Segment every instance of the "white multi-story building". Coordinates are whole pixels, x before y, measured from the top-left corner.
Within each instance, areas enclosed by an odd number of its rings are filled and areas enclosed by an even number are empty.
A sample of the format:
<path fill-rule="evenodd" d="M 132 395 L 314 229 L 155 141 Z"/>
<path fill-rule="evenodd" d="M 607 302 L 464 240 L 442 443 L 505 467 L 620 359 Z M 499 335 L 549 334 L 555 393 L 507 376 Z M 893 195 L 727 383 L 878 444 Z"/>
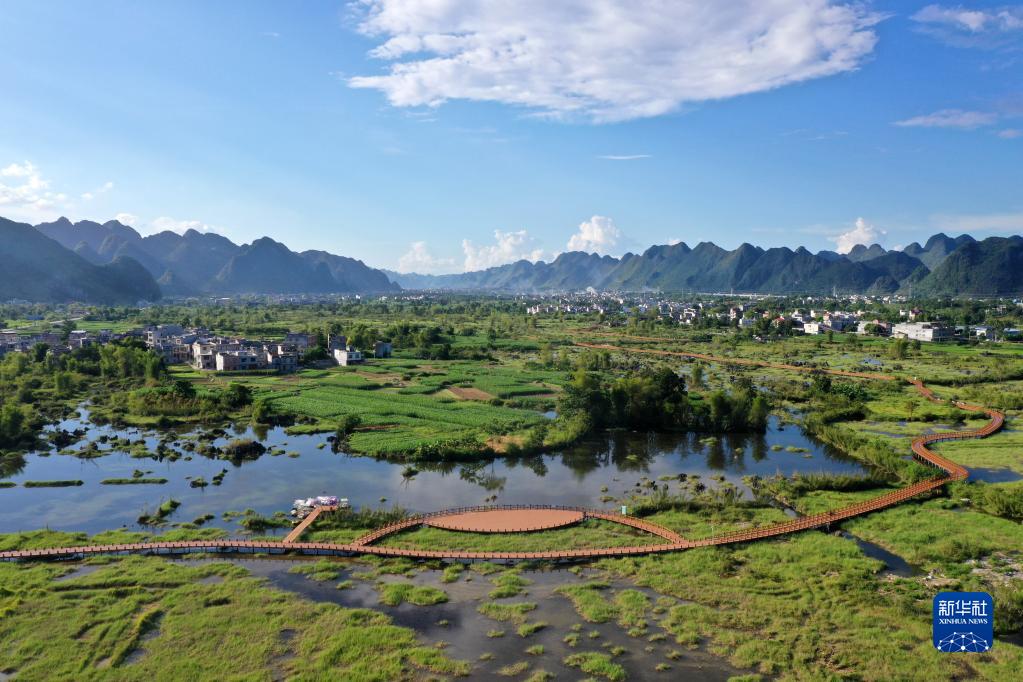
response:
<path fill-rule="evenodd" d="M 951 329 L 937 322 L 922 322 L 920 323 L 901 323 L 893 325 L 892 330 L 892 337 L 931 342 L 948 340 L 952 338 L 953 334 Z"/>
<path fill-rule="evenodd" d="M 266 369 L 266 359 L 263 353 L 258 353 L 254 350 L 242 349 L 243 350 L 221 351 L 217 352 L 215 358 L 215 367 L 217 371 L 241 371 L 261 369 Z"/>
<path fill-rule="evenodd" d="M 354 349 L 334 349 L 333 353 L 335 361 L 341 366 L 347 366 L 364 362 L 364 357 L 362 352 Z"/>

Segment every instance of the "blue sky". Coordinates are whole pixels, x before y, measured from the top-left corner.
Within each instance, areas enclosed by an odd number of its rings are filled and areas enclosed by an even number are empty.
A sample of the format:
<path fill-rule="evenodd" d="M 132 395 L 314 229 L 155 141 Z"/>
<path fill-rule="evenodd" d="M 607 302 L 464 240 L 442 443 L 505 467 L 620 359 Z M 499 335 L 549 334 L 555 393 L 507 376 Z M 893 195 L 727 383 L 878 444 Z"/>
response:
<path fill-rule="evenodd" d="M 0 11 L 0 93 L 0 215 L 34 223 L 61 215 L 102 221 L 121 215 L 143 233 L 191 227 L 215 230 L 241 243 L 267 234 L 297 250 L 318 248 L 363 259 L 373 266 L 430 272 L 462 271 L 522 258 L 548 258 L 571 247 L 615 255 L 673 241 L 846 249 L 858 240 L 900 246 L 940 231 L 979 235 L 1023 233 L 1023 4 L 849 3 L 826 0 L 738 0 L 728 3 L 654 0 L 488 3 L 370 0 L 359 2 L 64 2 L 8 0 Z"/>

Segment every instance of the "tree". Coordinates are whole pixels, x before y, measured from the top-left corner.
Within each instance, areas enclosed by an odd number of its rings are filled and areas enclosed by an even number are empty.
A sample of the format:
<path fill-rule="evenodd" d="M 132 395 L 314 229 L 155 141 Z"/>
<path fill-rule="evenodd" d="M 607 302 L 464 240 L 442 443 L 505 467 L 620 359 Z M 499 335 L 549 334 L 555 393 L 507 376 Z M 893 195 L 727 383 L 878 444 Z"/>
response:
<path fill-rule="evenodd" d="M 232 382 L 220 396 L 220 400 L 223 405 L 230 409 L 236 409 L 252 403 L 252 394 L 251 389 L 243 384 Z"/>
<path fill-rule="evenodd" d="M 63 397 L 70 395 L 73 390 L 73 379 L 70 372 L 56 371 L 53 376 L 54 382 L 54 391 L 58 396 Z"/>
<path fill-rule="evenodd" d="M 356 414 L 347 414 L 342 417 L 336 429 L 332 446 L 332 452 L 338 452 L 348 444 L 351 434 L 361 425 L 362 421 L 361 417 Z"/>
<path fill-rule="evenodd" d="M 77 325 L 73 320 L 66 319 L 62 322 L 61 329 L 61 342 L 66 345 L 70 338 L 71 333 L 76 329 Z"/>
<path fill-rule="evenodd" d="M 31 425 L 29 407 L 8 403 L 0 409 L 0 447 L 7 448 L 15 448 L 25 446 L 35 438 L 35 432 Z"/>
<path fill-rule="evenodd" d="M 190 381 L 183 379 L 178 379 L 173 382 L 172 387 L 172 392 L 175 397 L 182 400 L 190 400 L 196 398 L 196 391 L 195 387 Z"/>
<path fill-rule="evenodd" d="M 705 372 L 703 362 L 696 362 L 692 367 L 690 374 L 691 381 L 694 386 L 700 388 L 704 387 L 705 383 Z"/>
<path fill-rule="evenodd" d="M 916 401 L 912 399 L 907 399 L 904 404 L 904 406 L 908 414 L 910 419 L 912 419 L 914 412 L 916 408 Z"/>
<path fill-rule="evenodd" d="M 259 424 L 270 424 L 273 420 L 274 415 L 270 403 L 264 399 L 260 399 L 253 403 L 252 412 L 252 421 Z"/>
<path fill-rule="evenodd" d="M 541 347 L 539 355 L 539 363 L 545 367 L 551 367 L 554 363 L 554 358 L 552 348 L 550 343 L 544 343 Z"/>
<path fill-rule="evenodd" d="M 889 355 L 892 359 L 899 360 L 905 359 L 907 353 L 908 341 L 904 338 L 899 338 L 894 340 L 892 344 L 889 347 Z"/>
<path fill-rule="evenodd" d="M 747 420 L 748 427 L 754 430 L 761 431 L 766 428 L 770 408 L 767 399 L 763 396 L 757 395 L 752 402 Z"/>
<path fill-rule="evenodd" d="M 43 343 L 36 343 L 32 348 L 32 352 L 33 362 L 40 363 L 44 361 L 50 349 L 49 344 Z"/>

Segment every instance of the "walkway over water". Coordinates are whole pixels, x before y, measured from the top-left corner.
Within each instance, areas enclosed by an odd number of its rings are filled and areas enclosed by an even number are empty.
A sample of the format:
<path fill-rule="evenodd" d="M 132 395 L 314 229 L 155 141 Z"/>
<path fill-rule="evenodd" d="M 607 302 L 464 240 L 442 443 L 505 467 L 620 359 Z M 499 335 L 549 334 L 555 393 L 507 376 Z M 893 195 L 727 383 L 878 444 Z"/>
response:
<path fill-rule="evenodd" d="M 282 542 L 224 540 L 136 543 L 8 551 L 0 552 L 0 560 L 71 559 L 96 554 L 170 554 L 194 552 L 213 553 L 299 553 L 349 556 L 367 554 L 432 559 L 510 561 L 525 560 L 562 560 L 641 555 L 744 542 L 828 526 L 837 522 L 890 507 L 954 481 L 967 479 L 968 469 L 930 450 L 927 446 L 932 443 L 990 436 L 1004 426 L 1004 415 L 996 410 L 956 400 L 953 405 L 964 410 L 986 413 L 991 420 L 981 429 L 934 433 L 918 437 L 911 442 L 912 453 L 918 460 L 935 468 L 940 475 L 874 498 L 831 511 L 802 517 L 778 524 L 732 532 L 707 538 L 690 540 L 667 528 L 645 520 L 605 511 L 573 507 L 534 506 L 471 507 L 412 516 L 367 534 L 347 544 L 298 542 L 302 535 L 320 514 L 334 511 L 334 507 L 318 507 L 287 535 Z M 531 552 L 481 552 L 453 550 L 404 549 L 373 544 L 387 536 L 424 525 L 476 532 L 523 532 L 563 526 L 585 518 L 601 519 L 644 530 L 663 542 L 635 546 Z M 576 343 L 589 348 L 703 359 L 707 361 L 765 367 L 802 372 L 818 371 L 845 377 L 892 381 L 897 377 L 877 373 L 815 368 L 788 364 L 674 351 L 622 347 L 603 344 Z M 932 402 L 944 402 L 919 380 L 909 379 L 918 392 Z M 630 337 L 646 341 L 666 340 L 643 337 Z"/>

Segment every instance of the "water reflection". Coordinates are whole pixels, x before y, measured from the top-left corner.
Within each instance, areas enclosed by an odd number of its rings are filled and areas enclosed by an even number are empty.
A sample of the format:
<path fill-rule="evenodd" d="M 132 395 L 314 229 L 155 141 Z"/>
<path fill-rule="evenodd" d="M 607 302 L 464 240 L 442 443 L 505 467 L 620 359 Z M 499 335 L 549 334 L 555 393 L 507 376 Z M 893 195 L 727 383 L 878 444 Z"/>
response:
<path fill-rule="evenodd" d="M 863 465 L 806 437 L 798 428 L 772 420 L 766 434 L 732 434 L 718 438 L 702 434 L 654 434 L 619 431 L 597 435 L 559 453 L 483 459 L 472 462 L 416 463 L 414 472 L 401 463 L 331 453 L 326 435 L 288 435 L 280 427 L 258 432 L 242 424 L 198 438 L 202 433 L 153 432 L 91 424 L 86 413 L 56 425 L 62 429 L 88 428 L 86 439 L 71 448 L 90 455 L 87 459 L 50 452 L 29 454 L 22 465 L 12 467 L 8 478 L 20 484 L 27 480 L 82 479 L 84 486 L 65 488 L 0 488 L 0 533 L 41 528 L 94 532 L 124 526 L 134 529 L 136 517 L 172 497 L 182 503 L 170 520 L 182 523 L 210 513 L 216 517 L 209 523 L 236 530 L 235 521 L 220 518 L 225 511 L 250 508 L 264 515 L 289 509 L 294 498 L 320 494 L 338 494 L 356 505 L 377 506 L 382 498 L 415 512 L 491 502 L 508 504 L 527 503 L 611 507 L 642 478 L 718 475 L 747 493 L 742 477 L 815 472 L 856 473 L 864 471 Z M 219 447 L 236 437 L 258 438 L 270 451 L 255 460 L 226 461 L 201 455 L 207 442 Z M 147 478 L 168 478 L 165 485 L 100 485 L 101 479 L 138 477 L 137 471 Z M 189 481 L 202 476 L 207 482 L 227 467 L 222 485 L 192 488 Z M 131 442 L 139 459 L 127 451 L 108 452 L 115 437 L 120 444 Z"/>

